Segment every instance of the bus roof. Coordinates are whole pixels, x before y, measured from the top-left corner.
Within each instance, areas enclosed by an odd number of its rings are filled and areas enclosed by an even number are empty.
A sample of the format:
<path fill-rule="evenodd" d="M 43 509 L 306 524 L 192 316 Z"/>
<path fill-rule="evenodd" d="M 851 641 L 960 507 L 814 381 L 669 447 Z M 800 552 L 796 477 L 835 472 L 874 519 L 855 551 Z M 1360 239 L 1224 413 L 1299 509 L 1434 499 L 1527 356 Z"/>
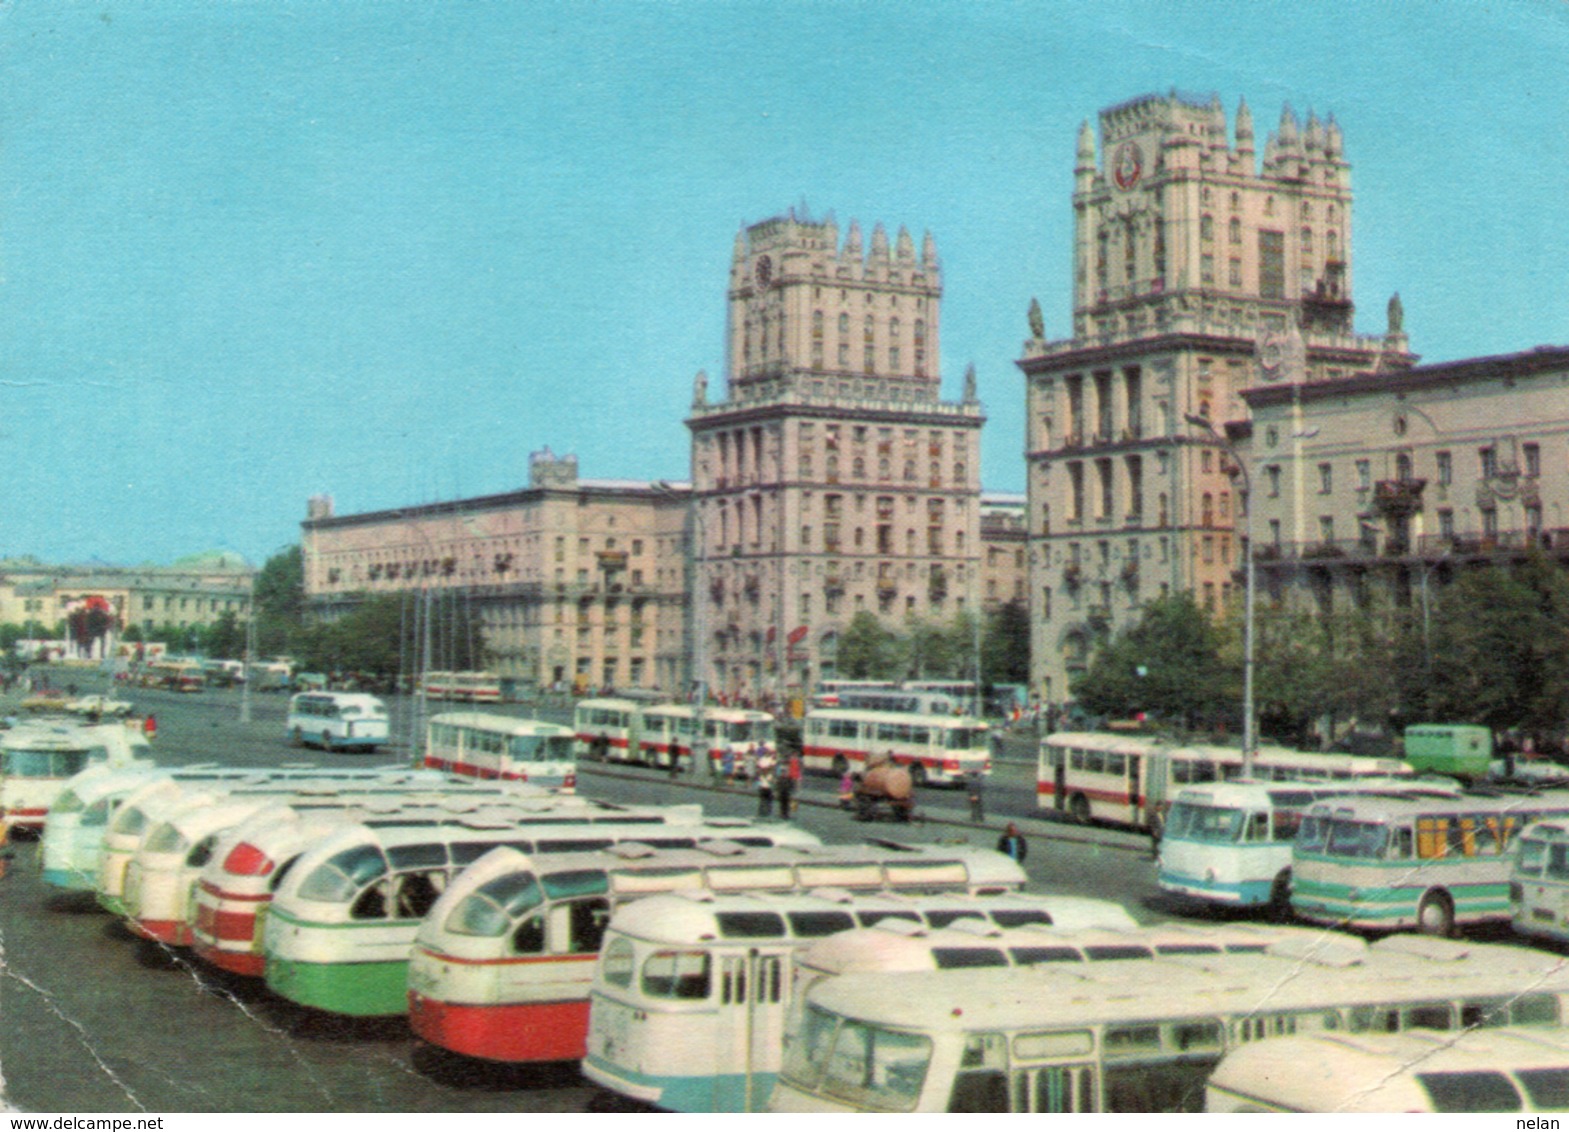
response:
<path fill-rule="evenodd" d="M 430 723 L 481 729 L 515 735 L 540 735 L 569 737 L 574 734 L 571 727 L 532 718 L 517 717 L 483 712 L 445 712 L 431 716 Z"/>
<path fill-rule="evenodd" d="M 1473 944 L 1421 953 L 1407 947 L 1386 947 L 1387 939 L 1348 959 L 1343 951 L 1320 959 L 1291 946 L 1292 954 L 1237 954 L 1128 960 L 1116 963 L 845 975 L 826 979 L 810 992 L 810 1001 L 832 1011 L 875 1024 L 934 1032 L 1048 1028 L 1081 1024 L 1193 1018 L 1339 1008 L 1395 1001 L 1410 1002 L 1471 998 L 1507 999 L 1528 984 L 1534 992 L 1569 994 L 1569 966 L 1561 957 L 1503 944 Z"/>
<path fill-rule="evenodd" d="M 812 708 L 807 713 L 807 719 L 821 718 L 826 719 L 852 719 L 864 721 L 898 721 L 935 727 L 952 727 L 974 729 L 986 729 L 990 726 L 983 720 L 973 717 L 938 714 L 917 714 L 846 708 Z"/>
<path fill-rule="evenodd" d="M 1505 815 L 1510 813 L 1541 814 L 1558 811 L 1569 814 L 1569 791 L 1549 791 L 1538 794 L 1518 794 L 1496 795 L 1468 793 L 1437 797 L 1381 794 L 1339 796 L 1317 802 L 1308 811 L 1315 815 L 1370 822 L 1409 819 L 1425 814 L 1463 813 Z"/>
<path fill-rule="evenodd" d="M 1553 1069 L 1560 1081 L 1569 1076 L 1569 1032 L 1561 1028 L 1507 1027 L 1449 1032 L 1414 1030 L 1397 1033 L 1349 1033 L 1332 1031 L 1272 1038 L 1242 1045 L 1226 1055 L 1211 1074 L 1210 1086 L 1273 1107 L 1306 1112 L 1382 1112 L 1437 1111 L 1471 1111 L 1448 1106 L 1419 1083 L 1418 1077 L 1487 1073 L 1508 1073 L 1523 1069 Z M 1469 1085 L 1475 1093 L 1476 1077 L 1452 1078 L 1462 1091 Z"/>

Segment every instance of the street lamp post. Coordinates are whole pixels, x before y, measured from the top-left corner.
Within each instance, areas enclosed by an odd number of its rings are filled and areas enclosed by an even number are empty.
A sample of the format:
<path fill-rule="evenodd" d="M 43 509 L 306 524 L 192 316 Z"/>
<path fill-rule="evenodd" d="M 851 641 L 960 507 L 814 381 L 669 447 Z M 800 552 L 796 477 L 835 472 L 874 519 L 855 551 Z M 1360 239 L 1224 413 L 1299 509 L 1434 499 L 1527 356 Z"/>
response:
<path fill-rule="evenodd" d="M 1206 431 L 1230 453 L 1235 473 L 1241 480 L 1241 502 L 1245 509 L 1244 536 L 1244 564 L 1245 592 L 1244 623 L 1242 772 L 1244 776 L 1251 776 L 1257 750 L 1257 738 L 1254 697 L 1255 642 L 1255 570 L 1253 546 L 1254 533 L 1250 475 L 1233 444 L 1223 440 L 1209 419 L 1195 414 L 1185 414 L 1185 421 Z"/>

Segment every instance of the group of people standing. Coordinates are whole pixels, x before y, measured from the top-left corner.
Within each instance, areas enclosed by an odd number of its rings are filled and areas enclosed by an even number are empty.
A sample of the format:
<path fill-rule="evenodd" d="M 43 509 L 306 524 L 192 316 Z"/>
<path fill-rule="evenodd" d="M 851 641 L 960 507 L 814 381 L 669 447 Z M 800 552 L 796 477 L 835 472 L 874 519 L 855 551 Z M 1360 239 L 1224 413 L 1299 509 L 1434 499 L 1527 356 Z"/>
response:
<path fill-rule="evenodd" d="M 721 773 L 727 785 L 752 782 L 758 791 L 758 817 L 772 816 L 776 800 L 780 816 L 787 819 L 794 814 L 794 796 L 798 791 L 802 775 L 801 755 L 797 752 L 781 760 L 773 749 L 758 743 L 749 748 L 728 744 L 721 754 Z"/>

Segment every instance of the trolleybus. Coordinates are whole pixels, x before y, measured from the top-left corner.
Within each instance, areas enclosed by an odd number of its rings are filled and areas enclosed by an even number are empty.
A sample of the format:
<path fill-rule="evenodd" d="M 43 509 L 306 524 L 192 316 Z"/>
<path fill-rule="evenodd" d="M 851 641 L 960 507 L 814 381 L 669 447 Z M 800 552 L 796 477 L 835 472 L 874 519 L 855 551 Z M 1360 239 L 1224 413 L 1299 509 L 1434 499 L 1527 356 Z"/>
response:
<path fill-rule="evenodd" d="M 804 719 L 802 735 L 802 759 L 804 768 L 830 771 L 838 775 L 867 768 L 869 757 L 886 753 L 896 764 L 907 767 L 915 784 L 962 784 L 968 777 L 990 773 L 989 727 L 982 720 L 949 715 L 917 715 L 835 708 L 810 710 Z"/>
<path fill-rule="evenodd" d="M 1508 889 L 1512 926 L 1517 933 L 1561 941 L 1569 940 L 1569 821 L 1541 821 L 1528 826 L 1521 832 L 1512 855 Z"/>
<path fill-rule="evenodd" d="M 1235 779 L 1242 776 L 1243 760 L 1241 749 L 1212 746 L 1178 746 L 1139 736 L 1090 732 L 1060 732 L 1047 736 L 1041 743 L 1037 779 L 1038 807 L 1062 811 L 1081 823 L 1099 819 L 1145 827 L 1158 826 L 1175 795 L 1185 786 Z M 1399 759 L 1292 751 L 1264 746 L 1255 753 L 1253 776 L 1258 781 L 1348 782 L 1360 778 L 1409 777 L 1414 772 Z"/>
<path fill-rule="evenodd" d="M 697 851 L 650 852 L 634 845 L 570 868 L 533 860 L 517 851 L 500 849 L 472 867 L 451 887 L 421 927 L 409 972 L 410 1023 L 415 1033 L 434 1045 L 471 1056 L 510 1062 L 551 1061 L 584 1056 L 589 988 L 605 922 L 616 907 L 634 898 L 685 888 L 705 888 L 720 892 L 802 892 L 826 886 L 866 891 L 997 893 L 1018 890 L 1024 878 L 1021 868 L 999 853 L 962 847 L 886 845 L 801 847 L 739 851 L 733 846 Z"/>
<path fill-rule="evenodd" d="M 424 684 L 426 695 L 431 698 L 471 703 L 498 703 L 502 700 L 500 678 L 496 674 L 479 671 L 458 672 L 430 672 L 425 675 Z"/>
<path fill-rule="evenodd" d="M 572 728 L 537 720 L 474 712 L 454 712 L 435 715 L 429 723 L 424 764 L 428 767 L 479 778 L 517 780 L 564 793 L 576 789 L 575 739 Z"/>

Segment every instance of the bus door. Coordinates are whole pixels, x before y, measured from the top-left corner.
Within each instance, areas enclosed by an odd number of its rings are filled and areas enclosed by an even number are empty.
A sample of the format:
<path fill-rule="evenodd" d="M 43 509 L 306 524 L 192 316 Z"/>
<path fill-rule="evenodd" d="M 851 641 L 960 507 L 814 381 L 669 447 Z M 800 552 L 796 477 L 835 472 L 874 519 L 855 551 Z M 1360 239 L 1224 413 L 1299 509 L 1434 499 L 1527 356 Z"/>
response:
<path fill-rule="evenodd" d="M 1139 754 L 1130 752 L 1125 755 L 1127 774 L 1127 793 L 1129 797 L 1130 813 L 1131 820 L 1137 824 L 1143 818 L 1149 817 L 1149 801 L 1141 787 L 1141 767 L 1143 756 Z"/>
<path fill-rule="evenodd" d="M 1055 808 L 1059 810 L 1064 810 L 1066 806 L 1067 790 L 1067 772 L 1070 753 L 1066 747 L 1047 748 L 1054 752 L 1053 765 L 1055 789 L 1053 797 Z"/>
<path fill-rule="evenodd" d="M 753 947 L 746 954 L 718 955 L 716 1023 L 713 1046 L 722 1060 L 713 1079 L 714 1111 L 759 1111 L 768 1099 L 768 1084 L 756 1080 L 758 1070 L 781 1063 L 785 1005 L 785 957 L 779 954 L 766 954 Z M 734 1092 L 736 1077 L 740 1079 L 741 1095 L 723 1095 Z"/>

